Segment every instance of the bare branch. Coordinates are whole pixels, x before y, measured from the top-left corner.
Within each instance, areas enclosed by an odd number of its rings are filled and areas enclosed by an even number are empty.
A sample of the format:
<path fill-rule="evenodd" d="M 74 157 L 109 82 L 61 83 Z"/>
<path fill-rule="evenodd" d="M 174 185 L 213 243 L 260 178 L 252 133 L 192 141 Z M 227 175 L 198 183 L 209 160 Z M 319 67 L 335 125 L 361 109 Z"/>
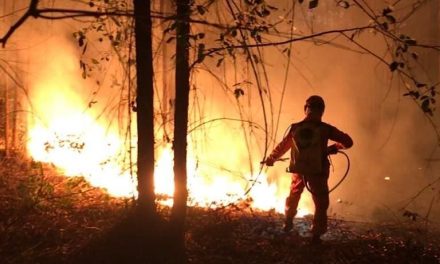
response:
<path fill-rule="evenodd" d="M 7 32 L 1 39 L 0 37 L 0 44 L 2 44 L 2 47 L 5 47 L 7 41 L 18 28 L 31 16 L 36 17 L 37 15 L 37 6 L 39 2 L 39 0 L 30 0 L 30 4 L 28 9 L 22 17 L 18 20 L 17 20 L 15 24 L 11 26 L 11 27 Z"/>
<path fill-rule="evenodd" d="M 278 46 L 300 41 L 314 38 L 326 35 L 338 33 L 342 33 L 362 30 L 369 29 L 374 29 L 377 27 L 372 25 L 368 25 L 368 26 L 359 27 L 344 29 L 330 30 L 308 35 L 295 38 L 288 39 L 283 41 L 274 42 L 270 42 L 255 44 L 240 45 L 236 45 L 225 47 L 213 48 L 208 50 L 204 55 L 207 56 L 220 51 L 228 49 L 253 48 L 259 47 Z"/>
<path fill-rule="evenodd" d="M 111 16 L 115 16 L 132 17 L 134 13 L 133 14 L 133 10 L 121 11 L 114 11 L 102 12 L 83 10 L 68 9 L 52 8 L 46 8 L 42 9 L 37 9 L 38 17 L 46 19 L 64 19 L 82 17 L 94 17 Z"/>

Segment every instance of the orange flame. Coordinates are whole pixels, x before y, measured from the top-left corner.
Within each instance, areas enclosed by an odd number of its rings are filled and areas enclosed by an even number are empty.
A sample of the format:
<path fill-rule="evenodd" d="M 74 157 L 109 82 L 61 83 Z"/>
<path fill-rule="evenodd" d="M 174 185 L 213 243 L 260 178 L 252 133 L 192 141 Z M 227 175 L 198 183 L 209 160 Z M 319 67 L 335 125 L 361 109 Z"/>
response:
<path fill-rule="evenodd" d="M 136 195 L 136 185 L 129 173 L 122 170 L 120 165 L 114 158 L 121 150 L 122 144 L 116 136 L 107 134 L 104 129 L 95 123 L 89 118 L 83 116 L 75 118 L 66 117 L 61 120 L 56 120 L 48 127 L 44 127 L 38 124 L 33 126 L 29 131 L 30 139 L 28 145 L 29 152 L 36 161 L 51 163 L 63 170 L 66 176 L 83 176 L 94 186 L 105 188 L 112 196 L 131 196 Z M 188 163 L 188 185 L 191 204 L 202 206 L 222 205 L 234 202 L 243 197 L 246 190 L 245 184 L 227 175 L 217 175 L 210 179 L 198 174 L 194 160 L 190 159 Z M 258 176 L 249 174 L 248 179 L 257 179 L 257 182 L 247 195 L 252 198 L 252 207 L 264 210 L 274 209 L 278 212 L 284 212 L 284 197 L 279 195 L 279 187 L 274 183 L 269 183 L 265 172 Z M 160 151 L 155 170 L 155 192 L 172 197 L 174 191 L 173 170 L 173 155 L 170 145 Z M 308 214 L 309 210 L 299 210 L 299 216 Z"/>
<path fill-rule="evenodd" d="M 65 60 L 66 56 L 58 56 L 50 60 L 51 71 L 39 73 L 39 79 L 34 82 L 32 89 L 32 111 L 34 115 L 28 122 L 28 151 L 34 160 L 53 164 L 62 170 L 66 176 L 82 176 L 94 186 L 106 188 L 110 195 L 122 197 L 136 196 L 136 183 L 127 167 L 127 161 L 123 160 L 127 147 L 116 129 L 112 129 L 105 121 L 94 118 L 93 112 L 79 96 L 80 92 L 72 88 L 81 81 L 75 80 L 70 80 L 65 76 L 78 76 L 74 66 L 75 57 L 70 61 L 56 61 L 61 57 Z M 189 153 L 188 164 L 188 187 L 191 204 L 203 206 L 209 206 L 227 204 L 236 201 L 244 196 L 248 182 L 235 178 L 229 174 L 206 170 L 200 171 L 194 158 Z M 257 180 L 248 195 L 252 200 L 252 207 L 264 210 L 274 209 L 279 212 L 284 212 L 284 200 L 288 190 L 289 181 L 279 185 L 269 182 L 265 173 L 251 175 L 250 173 L 243 178 Z M 172 197 L 174 191 L 173 170 L 173 153 L 170 145 L 166 145 L 158 151 L 155 172 L 155 192 Z M 300 210 L 299 216 L 309 213 L 307 201 L 299 207 L 307 209 Z M 64 65 L 69 72 L 65 72 L 56 65 Z M 253 166 L 258 167 L 258 162 Z"/>

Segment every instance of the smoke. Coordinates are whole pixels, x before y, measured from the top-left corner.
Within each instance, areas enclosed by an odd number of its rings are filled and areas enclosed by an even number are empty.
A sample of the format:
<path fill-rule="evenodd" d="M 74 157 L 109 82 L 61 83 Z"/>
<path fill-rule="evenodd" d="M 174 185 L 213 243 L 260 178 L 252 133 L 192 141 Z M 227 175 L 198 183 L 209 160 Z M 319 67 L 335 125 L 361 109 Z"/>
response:
<path fill-rule="evenodd" d="M 338 189 L 331 193 L 331 214 L 349 219 L 375 220 L 379 221 L 401 219 L 404 208 L 436 221 L 440 220 L 438 184 L 427 185 L 437 179 L 439 172 L 439 153 L 436 135 L 431 125 L 416 104 L 402 95 L 405 91 L 396 76 L 391 74 L 387 66 L 379 63 L 376 58 L 362 52 L 341 38 L 329 39 L 339 45 L 325 45 L 318 41 L 300 42 L 293 44 L 291 59 L 287 61 L 286 54 L 275 48 L 264 49 L 258 67 L 267 118 L 267 135 L 261 101 L 252 68 L 246 59 L 233 60 L 226 58 L 223 64 L 217 67 L 217 59 L 206 59 L 205 64 L 211 73 L 206 72 L 202 66 L 194 70 L 190 118 L 189 151 L 194 160 L 194 165 L 207 182 L 214 182 L 220 177 L 233 179 L 250 187 L 254 180 L 261 180 L 266 173 L 270 182 L 277 185 L 277 195 L 283 198 L 287 195 L 290 179 L 285 170 L 288 162 L 278 162 L 273 168 L 260 170 L 259 163 L 283 137 L 284 132 L 292 122 L 302 121 L 304 100 L 310 95 L 319 94 L 325 99 L 327 107 L 323 119 L 353 137 L 354 147 L 346 151 L 351 161 L 349 176 Z M 81 105 L 80 109 L 94 117 L 103 116 L 102 123 L 110 121 L 120 130 L 121 124 L 114 120 L 118 113 L 107 109 L 118 109 L 120 91 L 115 87 L 111 88 L 111 81 L 96 84 L 93 78 L 83 79 L 80 66 L 81 51 L 72 35 L 82 23 L 33 20 L 19 29 L 10 41 L 10 45 L 20 48 L 18 55 L 23 64 L 27 65 L 25 78 L 33 102 L 39 101 L 45 108 L 48 102 L 53 102 L 60 115 L 69 116 L 65 102 Z M 353 10 L 337 9 L 321 0 L 319 8 L 312 11 L 303 6 L 298 9 L 295 19 L 296 34 L 305 34 L 311 30 L 318 31 L 327 28 L 343 28 L 353 25 L 368 23 L 368 19 Z M 416 18 L 407 21 L 407 34 L 416 34 L 421 43 L 425 38 L 430 43 L 438 39 L 431 36 L 438 33 L 437 23 L 429 23 L 439 5 L 434 1 L 425 5 Z M 436 52 L 420 50 L 420 65 L 429 65 L 425 72 L 434 84 L 438 82 L 439 58 Z M 342 156 L 332 157 L 334 167 L 331 173 L 330 186 L 334 186 L 345 171 L 347 164 Z M 380 37 L 365 31 L 360 37 L 363 43 L 374 51 L 386 53 Z M 32 111 L 36 117 L 47 116 L 34 102 Z M 56 98 L 60 88 L 71 91 L 69 98 Z M 157 90 L 161 89 L 161 78 L 170 78 L 159 73 L 156 77 Z M 207 34 L 205 41 L 214 40 L 217 36 Z M 168 52 L 169 64 L 173 62 L 171 47 Z M 302 206 L 312 208 L 309 197 Z M 105 75 L 104 70 L 93 77 L 99 79 Z M 117 72 L 119 66 L 111 64 L 110 68 Z M 172 103 L 173 97 L 161 99 Z M 278 109 L 282 101 L 280 113 L 278 125 Z M 267 81 L 263 71 L 262 62 L 265 66 Z M 436 110 L 435 119 L 438 125 L 439 118 Z M 284 91 L 284 80 L 287 75 L 287 82 Z M 57 85 L 62 80 L 63 86 Z M 270 93 L 271 101 L 267 99 Z"/>
<path fill-rule="evenodd" d="M 388 67 L 369 54 L 339 37 L 333 39 L 331 37 L 323 40 L 331 40 L 338 45 L 324 45 L 319 42 L 294 43 L 286 90 L 283 95 L 284 74 L 288 67 L 285 55 L 275 48 L 267 48 L 262 58 L 265 64 L 269 83 L 263 82 L 263 88 L 270 87 L 273 107 L 275 119 L 282 96 L 284 96 L 280 116 L 280 123 L 274 140 L 279 143 L 285 130 L 293 122 L 298 122 L 304 117 L 303 108 L 305 99 L 312 94 L 318 94 L 324 97 L 327 107 L 323 120 L 351 135 L 354 140 L 354 147 L 346 152 L 350 155 L 351 165 L 349 175 L 342 185 L 331 194 L 331 214 L 349 219 L 383 221 L 405 220 L 403 213 L 408 210 L 435 222 L 440 220 L 438 184 L 428 185 L 438 179 L 439 172 L 437 136 L 433 127 L 417 105 L 409 97 L 404 97 L 405 87 L 395 74 L 391 74 Z M 295 25 L 302 34 L 311 28 L 312 21 L 314 33 L 330 28 L 346 28 L 350 26 L 368 23 L 368 18 L 355 11 L 335 10 L 324 2 L 317 10 L 298 12 Z M 229 80 L 226 86 L 232 91 L 238 87 L 233 85 L 249 79 L 252 83 L 249 87 L 241 85 L 245 92 L 238 100 L 248 107 L 247 116 L 259 124 L 263 124 L 262 107 L 259 101 L 256 84 L 249 63 L 238 61 L 239 68 L 229 64 L 229 71 L 237 70 L 241 79 L 237 79 L 237 73 L 220 73 L 223 68 L 216 70 L 223 79 Z M 437 23 L 426 18 L 438 17 L 438 3 L 431 2 L 422 7 L 412 19 L 407 21 L 404 33 L 416 37 L 420 42 L 435 43 L 433 35 L 438 34 Z M 418 50 L 420 65 L 430 65 L 421 75 L 432 83 L 438 82 L 438 52 Z M 229 150 L 215 147 L 213 151 L 219 151 L 237 161 L 237 152 L 245 159 L 249 157 L 244 146 L 237 139 L 239 131 L 221 142 L 228 142 Z M 281 186 L 280 192 L 287 196 L 289 177 L 284 171 L 287 164 L 279 163 L 267 171 L 271 180 Z M 378 54 L 387 54 L 381 37 L 365 31 L 359 38 L 362 44 Z M 330 186 L 334 186 L 344 174 L 347 164 L 342 156 L 332 157 L 334 167 L 331 173 Z M 233 108 L 234 102 L 222 99 L 213 102 L 222 110 L 217 109 L 212 112 L 237 116 L 237 109 Z M 252 148 L 253 160 L 263 157 L 264 135 L 251 131 L 258 141 Z M 209 98 L 226 98 L 219 92 L 214 94 L 211 88 Z M 209 87 L 217 87 L 215 81 L 198 88 L 204 91 Z M 438 123 L 438 110 L 433 120 Z M 269 121 L 269 125 L 274 127 L 277 123 Z M 421 24 L 430 26 L 419 29 Z M 209 109 L 214 108 L 209 100 Z M 215 69 L 215 60 L 211 67 Z M 270 104 L 266 101 L 267 110 Z M 210 112 L 204 111 L 208 117 Z"/>
<path fill-rule="evenodd" d="M 331 194 L 331 211 L 337 215 L 350 218 L 374 220 L 401 220 L 403 209 L 413 210 L 424 217 L 439 221 L 438 184 L 426 189 L 423 194 L 413 200 L 416 194 L 438 177 L 439 165 L 427 160 L 439 155 L 437 138 L 432 126 L 424 116 L 420 109 L 409 98 L 401 96 L 405 91 L 395 76 L 391 75 L 387 66 L 379 64 L 376 59 L 369 56 L 334 47 L 310 45 L 297 46 L 297 69 L 312 69 L 314 75 L 303 73 L 309 77 L 307 81 L 297 79 L 302 76 L 294 73 L 290 80 L 296 92 L 289 93 L 287 98 L 292 98 L 291 108 L 287 108 L 286 112 L 297 113 L 303 108 L 301 103 L 310 93 L 307 88 L 312 82 L 313 92 L 321 95 L 326 99 L 327 108 L 323 120 L 334 125 L 352 136 L 355 142 L 353 148 L 347 151 L 351 159 L 350 175 L 343 184 Z M 421 42 L 431 40 L 438 30 L 433 20 L 423 33 L 418 26 L 420 22 L 416 18 L 407 27 L 407 34 L 418 33 Z M 420 64 L 430 65 L 434 68 L 429 70 L 431 78 L 438 78 L 438 52 L 425 52 Z M 334 172 L 331 176 L 330 185 L 335 184 L 343 173 L 346 165 L 343 159 L 336 157 L 334 161 Z M 385 49 L 378 36 L 366 34 L 361 38 L 366 45 L 376 50 Z M 437 4 L 432 2 L 418 14 L 436 13 Z M 315 17 L 324 15 L 316 11 Z M 307 92 L 299 94 L 300 89 Z M 439 80 L 431 80 L 433 84 Z M 430 8 L 435 11 L 429 12 Z"/>

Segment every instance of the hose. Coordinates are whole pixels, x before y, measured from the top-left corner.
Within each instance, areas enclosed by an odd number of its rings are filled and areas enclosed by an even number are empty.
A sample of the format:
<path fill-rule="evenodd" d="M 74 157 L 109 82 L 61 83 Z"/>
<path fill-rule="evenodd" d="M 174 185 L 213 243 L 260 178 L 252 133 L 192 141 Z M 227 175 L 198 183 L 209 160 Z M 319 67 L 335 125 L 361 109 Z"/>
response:
<path fill-rule="evenodd" d="M 345 180 L 348 175 L 350 168 L 350 161 L 349 157 L 345 152 L 338 150 L 338 153 L 340 153 L 344 155 L 347 161 L 347 168 L 343 176 L 339 181 L 338 183 L 334 185 L 331 189 L 329 189 L 328 193 L 330 193 L 340 186 L 341 183 Z M 311 193 L 315 195 L 317 195 L 311 189 L 305 176 L 303 175 L 301 175 L 302 179 L 307 190 Z"/>

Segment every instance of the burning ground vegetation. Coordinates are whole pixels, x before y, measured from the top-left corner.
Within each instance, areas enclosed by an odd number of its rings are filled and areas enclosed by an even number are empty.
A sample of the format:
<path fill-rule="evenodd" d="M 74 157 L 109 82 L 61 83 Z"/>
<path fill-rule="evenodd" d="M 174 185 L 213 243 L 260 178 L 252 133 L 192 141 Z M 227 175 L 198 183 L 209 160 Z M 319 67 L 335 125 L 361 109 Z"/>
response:
<path fill-rule="evenodd" d="M 251 208 L 249 201 L 215 208 L 188 207 L 184 255 L 173 254 L 169 233 L 170 227 L 167 221 L 171 208 L 164 206 L 158 207 L 161 220 L 148 229 L 150 233 L 144 236 L 140 234 L 132 220 L 132 199 L 111 197 L 104 190 L 91 186 L 80 177 L 67 178 L 52 168 L 39 163 L 24 161 L 14 158 L 1 160 L 0 195 L 0 255 L 1 263 L 204 263 L 440 263 L 440 238 L 437 230 L 407 213 L 398 223 L 376 223 L 345 221 L 334 216 L 329 219 L 329 232 L 324 236 L 322 245 L 309 244 L 308 231 L 310 227 L 311 215 L 295 219 L 294 223 L 296 232 L 286 234 L 282 231 L 283 215 L 273 211 L 257 211 Z"/>

